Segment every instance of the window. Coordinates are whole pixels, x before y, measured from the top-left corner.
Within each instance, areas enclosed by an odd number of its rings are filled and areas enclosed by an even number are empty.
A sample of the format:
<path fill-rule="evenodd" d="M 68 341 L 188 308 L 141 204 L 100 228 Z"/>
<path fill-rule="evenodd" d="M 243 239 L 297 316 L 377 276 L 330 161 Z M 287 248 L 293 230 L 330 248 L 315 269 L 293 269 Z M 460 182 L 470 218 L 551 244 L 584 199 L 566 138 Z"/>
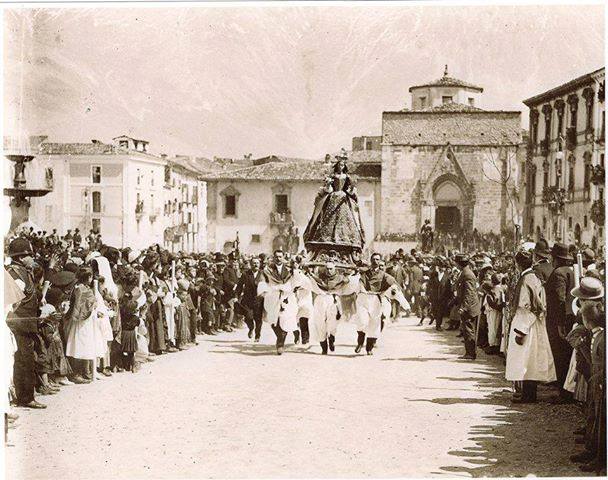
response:
<path fill-rule="evenodd" d="M 152 169 L 151 174 L 151 186 L 154 186 L 154 172 Z"/>
<path fill-rule="evenodd" d="M 226 195 L 224 198 L 224 216 L 236 216 L 236 196 L 234 195 Z"/>
<path fill-rule="evenodd" d="M 585 200 L 590 198 L 590 191 L 591 185 L 590 181 L 592 166 L 590 162 L 586 161 L 584 165 L 584 171 L 583 186 Z"/>
<path fill-rule="evenodd" d="M 571 229 L 572 229 L 573 221 L 572 222 L 572 217 L 568 217 L 568 228 Z"/>
<path fill-rule="evenodd" d="M 588 218 L 585 214 L 583 221 L 583 225 L 585 229 L 586 228 L 588 227 Z"/>
<path fill-rule="evenodd" d="M 423 97 L 419 97 L 419 105 L 421 109 L 427 108 L 426 107 L 426 96 L 421 96 Z"/>
<path fill-rule="evenodd" d="M 573 195 L 575 188 L 575 162 L 570 160 L 569 164 L 568 181 L 568 189 Z"/>
<path fill-rule="evenodd" d="M 543 174 L 543 188 L 547 188 L 549 185 L 549 173 L 548 169 L 544 169 Z"/>
<path fill-rule="evenodd" d="M 128 150 L 129 144 L 128 140 L 120 140 L 119 143 L 119 147 L 123 148 L 127 148 Z"/>
<path fill-rule="evenodd" d="M 99 218 L 93 218 L 92 221 L 92 229 L 97 233 L 101 233 L 101 219 Z"/>
<path fill-rule="evenodd" d="M 151 194 L 150 201 L 150 205 L 152 212 L 154 209 L 154 196 L 155 195 Z"/>
<path fill-rule="evenodd" d="M 140 171 L 141 170 L 137 169 L 137 185 L 140 185 L 141 176 Z"/>
<path fill-rule="evenodd" d="M 261 241 L 261 236 L 258 234 L 252 234 L 251 241 L 251 243 L 260 243 Z"/>
<path fill-rule="evenodd" d="M 365 150 L 372 150 L 373 148 L 373 144 L 371 140 L 366 140 L 365 145 Z"/>
<path fill-rule="evenodd" d="M 442 96 L 442 103 L 444 104 L 448 104 L 453 102 L 453 97 L 451 96 Z"/>
<path fill-rule="evenodd" d="M 190 212 L 188 212 L 187 217 L 187 222 L 188 224 L 192 223 L 192 213 Z"/>
<path fill-rule="evenodd" d="M 92 166 L 92 183 L 97 184 L 101 183 L 101 166 Z"/>
<path fill-rule="evenodd" d="M 53 169 L 49 167 L 45 169 L 45 182 L 46 188 L 52 190 L 54 185 L 54 182 Z"/>
<path fill-rule="evenodd" d="M 468 104 L 473 107 L 475 102 L 474 98 L 470 97 L 468 99 Z"/>
<path fill-rule="evenodd" d="M 275 197 L 275 211 L 278 213 L 287 213 L 289 209 L 288 206 L 288 195 L 284 194 L 276 194 Z"/>
<path fill-rule="evenodd" d="M 101 192 L 97 191 L 93 191 L 95 192 L 92 192 L 92 212 L 95 213 L 101 213 Z"/>
<path fill-rule="evenodd" d="M 547 224 L 547 219 L 548 218 L 544 217 L 543 216 L 542 221 L 543 230 L 546 230 Z"/>

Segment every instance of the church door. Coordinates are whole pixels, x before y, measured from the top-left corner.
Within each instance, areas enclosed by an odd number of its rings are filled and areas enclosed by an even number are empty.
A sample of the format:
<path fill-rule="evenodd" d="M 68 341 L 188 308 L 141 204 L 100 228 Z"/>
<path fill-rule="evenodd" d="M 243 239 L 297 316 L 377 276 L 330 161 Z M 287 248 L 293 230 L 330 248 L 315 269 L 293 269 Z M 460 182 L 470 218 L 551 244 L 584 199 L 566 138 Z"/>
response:
<path fill-rule="evenodd" d="M 439 232 L 452 233 L 458 233 L 461 226 L 461 214 L 459 208 L 455 206 L 437 206 L 435 214 L 435 230 Z"/>

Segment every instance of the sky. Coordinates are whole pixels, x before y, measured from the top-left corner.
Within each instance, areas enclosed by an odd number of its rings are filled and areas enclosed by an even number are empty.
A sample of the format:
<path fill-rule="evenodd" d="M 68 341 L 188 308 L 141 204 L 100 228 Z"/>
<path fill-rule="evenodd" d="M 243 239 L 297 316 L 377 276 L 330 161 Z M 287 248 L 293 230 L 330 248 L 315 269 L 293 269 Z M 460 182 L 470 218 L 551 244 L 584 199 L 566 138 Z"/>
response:
<path fill-rule="evenodd" d="M 124 134 L 150 141 L 150 151 L 158 153 L 241 158 L 251 152 L 256 158 L 270 154 L 319 159 L 327 153 L 350 147 L 352 136 L 381 134 L 381 112 L 410 107 L 409 87 L 442 77 L 445 63 L 451 76 L 485 87 L 479 107 L 522 111 L 522 127 L 527 127 L 527 110 L 522 100 L 596 69 L 604 65 L 604 11 L 601 5 L 438 6 L 361 4 L 356 6 L 218 6 L 118 8 L 112 3 L 110 8 L 4 9 L 4 135 L 48 135 L 51 142 L 88 142 L 95 139 L 110 143 L 112 138 Z"/>

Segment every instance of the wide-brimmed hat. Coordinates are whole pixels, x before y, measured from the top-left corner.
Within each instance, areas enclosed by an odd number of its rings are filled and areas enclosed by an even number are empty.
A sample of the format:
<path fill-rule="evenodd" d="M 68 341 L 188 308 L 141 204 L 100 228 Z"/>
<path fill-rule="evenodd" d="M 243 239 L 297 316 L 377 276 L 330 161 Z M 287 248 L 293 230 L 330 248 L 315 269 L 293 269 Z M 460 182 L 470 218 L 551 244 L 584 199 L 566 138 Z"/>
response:
<path fill-rule="evenodd" d="M 63 270 L 50 275 L 48 279 L 52 285 L 56 287 L 63 288 L 68 286 L 72 284 L 76 281 L 76 277 L 74 272 L 65 270 Z"/>
<path fill-rule="evenodd" d="M 551 253 L 551 251 L 549 248 L 548 242 L 544 239 L 543 240 L 542 238 L 537 241 L 533 251 L 536 255 L 544 258 L 548 258 Z"/>
<path fill-rule="evenodd" d="M 583 249 L 582 256 L 583 266 L 587 266 L 595 262 L 596 257 L 595 253 L 592 249 L 588 248 L 584 250 Z"/>
<path fill-rule="evenodd" d="M 139 250 L 132 250 L 128 253 L 127 258 L 128 263 L 133 263 L 141 256 L 142 252 Z"/>
<path fill-rule="evenodd" d="M 592 300 L 599 299 L 603 298 L 604 294 L 604 288 L 602 282 L 598 279 L 593 277 L 585 276 L 580 281 L 579 287 L 577 287 L 571 290 L 571 294 L 575 297 L 584 300 Z"/>
<path fill-rule="evenodd" d="M 454 261 L 459 264 L 467 264 L 470 260 L 468 255 L 463 253 L 459 253 L 454 256 Z"/>
<path fill-rule="evenodd" d="M 554 257 L 563 259 L 568 260 L 573 260 L 573 258 L 571 254 L 567 245 L 558 242 L 554 244 L 552 249 L 551 250 L 551 255 Z"/>

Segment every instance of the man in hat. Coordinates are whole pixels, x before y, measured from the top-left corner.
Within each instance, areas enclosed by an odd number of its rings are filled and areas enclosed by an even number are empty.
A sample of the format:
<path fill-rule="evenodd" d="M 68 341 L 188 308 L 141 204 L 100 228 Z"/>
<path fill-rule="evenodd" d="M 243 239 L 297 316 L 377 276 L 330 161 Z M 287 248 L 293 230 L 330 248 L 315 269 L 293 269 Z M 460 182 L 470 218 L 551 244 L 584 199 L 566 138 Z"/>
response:
<path fill-rule="evenodd" d="M 586 371 L 585 377 L 588 382 L 586 402 L 586 424 L 581 431 L 576 432 L 584 435 L 585 450 L 570 457 L 571 461 L 584 464 L 581 469 L 589 472 L 605 468 L 606 463 L 605 426 L 605 394 L 604 390 L 605 378 L 605 332 L 605 315 L 603 306 L 604 290 L 602 281 L 593 277 L 582 277 L 579 287 L 573 289 L 571 293 L 579 302 L 581 306 L 580 312 L 584 326 L 588 333 L 587 338 L 577 346 L 577 350 L 585 350 L 586 354 L 577 357 L 577 365 L 580 361 L 586 365 L 580 371 Z"/>
<path fill-rule="evenodd" d="M 515 257 L 516 264 L 520 273 L 513 297 L 513 315 L 510 326 L 505 378 L 516 383 L 513 403 L 535 403 L 537 399 L 537 382 L 553 382 L 557 377 L 544 323 L 545 303 L 545 293 L 539 278 L 535 274 L 532 269 L 533 259 L 532 253 L 525 251 L 518 251 Z"/>
<path fill-rule="evenodd" d="M 408 277 L 408 290 L 409 296 L 408 301 L 413 304 L 415 316 L 422 317 L 422 312 L 420 307 L 421 301 L 420 297 L 422 288 L 423 278 L 423 272 L 416 257 L 409 260 Z"/>
<path fill-rule="evenodd" d="M 535 264 L 534 263 L 533 269 L 537 276 L 541 281 L 544 286 L 553 271 L 553 267 L 550 261 L 550 250 L 547 241 L 542 237 L 536 244 L 533 252 Z"/>
<path fill-rule="evenodd" d="M 17 404 L 24 407 L 42 409 L 47 406 L 36 401 L 34 395 L 36 383 L 36 358 L 35 349 L 39 341 L 38 332 L 39 301 L 32 273 L 34 263 L 32 249 L 29 241 L 23 238 L 16 238 L 9 243 L 8 254 L 12 262 L 5 268 L 22 290 L 25 296 L 22 300 L 13 306 L 13 310 L 7 319 L 7 323 L 14 335 L 17 345 L 17 350 L 14 355 L 13 376 Z"/>
<path fill-rule="evenodd" d="M 572 347 L 566 340 L 566 335 L 571 329 L 574 322 L 574 317 L 571 306 L 573 298 L 570 293 L 574 286 L 574 273 L 572 267 L 573 259 L 566 245 L 562 243 L 555 243 L 551 251 L 554 269 L 545 285 L 547 308 L 547 331 L 555 363 L 559 393 L 558 402 L 565 403 L 572 401 L 572 394 L 563 388 L 568 370 L 572 351 Z"/>
<path fill-rule="evenodd" d="M 595 270 L 596 268 L 595 262 L 596 256 L 594 251 L 590 248 L 587 248 L 581 252 L 582 258 L 583 267 L 585 271 Z M 582 276 L 584 272 L 581 272 Z"/>
<path fill-rule="evenodd" d="M 435 326 L 436 330 L 441 331 L 444 318 L 449 316 L 449 303 L 453 296 L 449 287 L 449 272 L 446 272 L 446 265 L 442 258 L 437 258 L 430 274 L 427 288 L 429 299 L 431 306 L 431 313 L 432 317 L 435 321 Z"/>
<path fill-rule="evenodd" d="M 476 337 L 477 319 L 481 312 L 480 300 L 477 290 L 477 283 L 475 275 L 470 266 L 469 257 L 465 254 L 456 254 L 455 261 L 460 270 L 460 274 L 457 281 L 457 300 L 458 312 L 460 316 L 460 327 L 465 346 L 465 353 L 460 359 L 472 360 L 476 360 Z"/>
<path fill-rule="evenodd" d="M 73 239 L 73 243 L 75 248 L 77 248 L 81 247 L 82 239 L 82 237 L 80 233 L 79 228 L 75 228 Z"/>
<path fill-rule="evenodd" d="M 238 261 L 233 252 L 228 257 L 229 262 L 223 270 L 222 275 L 222 291 L 224 292 L 222 302 L 226 311 L 227 319 L 227 323 L 230 329 L 235 326 L 235 314 L 234 305 L 236 297 L 236 290 L 240 275 Z"/>

